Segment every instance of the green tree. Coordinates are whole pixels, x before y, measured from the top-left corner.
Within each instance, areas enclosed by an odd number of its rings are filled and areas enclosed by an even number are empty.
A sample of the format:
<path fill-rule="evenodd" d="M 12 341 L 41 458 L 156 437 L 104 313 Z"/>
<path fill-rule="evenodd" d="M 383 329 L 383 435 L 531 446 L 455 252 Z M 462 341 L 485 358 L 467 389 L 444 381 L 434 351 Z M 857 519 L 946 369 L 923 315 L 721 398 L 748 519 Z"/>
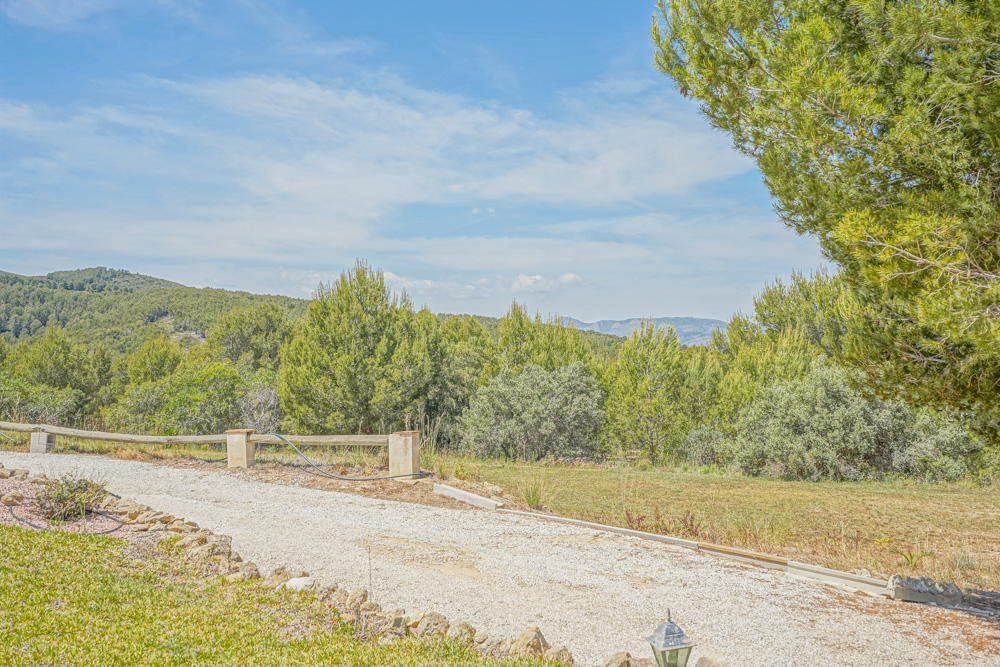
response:
<path fill-rule="evenodd" d="M 549 370 L 528 363 L 517 375 L 506 370 L 479 389 L 461 420 L 463 449 L 480 456 L 535 461 L 547 456 L 591 456 L 595 451 L 604 416 L 601 406 L 603 394 L 597 382 L 586 371 L 580 362 Z"/>
<path fill-rule="evenodd" d="M 485 366 L 490 357 L 493 342 L 489 334 L 474 317 L 464 316 L 448 316 L 435 327 L 430 319 L 421 320 L 425 328 L 436 330 L 429 334 L 433 341 L 430 345 L 433 379 L 428 388 L 426 402 L 421 405 L 418 422 L 424 441 L 449 448 L 457 446 L 459 442 L 458 418 L 464 413 L 481 382 Z"/>
<path fill-rule="evenodd" d="M 382 273 L 359 261 L 352 270 L 343 273 L 334 284 L 319 287 L 316 297 L 309 305 L 305 321 L 293 336 L 291 343 L 282 350 L 278 387 L 291 428 L 307 433 L 362 433 L 385 432 L 402 426 L 407 413 L 415 413 L 417 405 L 424 396 L 429 378 L 427 336 L 421 336 L 410 301 L 406 294 L 396 295 L 387 287 Z"/>
<path fill-rule="evenodd" d="M 719 398 L 719 389 L 723 376 L 723 369 L 718 351 L 712 347 L 694 346 L 683 350 L 683 383 L 681 388 L 680 407 L 686 415 L 685 421 L 692 425 L 700 425 L 712 423 L 717 416 L 717 406 Z"/>
<path fill-rule="evenodd" d="M 845 319 L 845 302 L 851 298 L 839 274 L 829 275 L 826 270 L 821 269 L 806 276 L 800 272 L 793 272 L 791 280 L 786 286 L 779 278 L 767 285 L 754 299 L 754 319 L 770 337 L 777 338 L 784 331 L 795 328 L 799 329 L 811 344 L 819 347 L 830 357 L 842 357 L 842 341 L 846 334 L 849 326 Z"/>
<path fill-rule="evenodd" d="M 7 421 L 54 424 L 59 425 L 72 422 L 82 401 L 82 397 L 79 391 L 70 388 L 58 389 L 44 385 L 35 385 L 22 378 L 13 378 L 0 372 L 0 419 Z"/>
<path fill-rule="evenodd" d="M 45 335 L 37 340 L 16 346 L 6 360 L 7 367 L 13 374 L 37 384 L 43 384 L 58 388 L 71 388 L 86 392 L 94 390 L 96 382 L 96 374 L 91 364 L 86 348 L 71 341 L 61 328 L 53 326 L 46 329 Z"/>
<path fill-rule="evenodd" d="M 640 327 L 633 332 L 620 349 L 618 357 L 609 369 L 606 378 L 607 388 L 605 441 L 611 449 L 642 450 L 654 465 L 661 458 L 675 453 L 690 422 L 683 403 L 684 365 L 679 341 L 673 326 L 665 330 L 656 325 L 652 319 L 644 319 Z"/>
<path fill-rule="evenodd" d="M 243 360 L 253 370 L 264 368 L 275 370 L 277 367 L 280 348 L 291 338 L 292 326 L 288 319 L 286 311 L 275 303 L 265 302 L 255 305 L 241 306 L 232 309 L 222 316 L 210 332 L 207 338 L 208 345 L 217 350 L 220 357 L 235 362 Z"/>
<path fill-rule="evenodd" d="M 180 347 L 174 342 L 164 338 L 146 341 L 134 352 L 126 357 L 125 370 L 129 383 L 136 385 L 159 380 L 168 376 L 174 372 L 179 365 L 183 356 Z"/>
<path fill-rule="evenodd" d="M 657 66 L 674 79 L 682 93 L 698 98 L 710 122 L 733 137 L 736 146 L 757 160 L 783 221 L 799 232 L 816 235 L 826 254 L 840 264 L 859 303 L 848 320 L 857 328 L 850 336 L 849 352 L 883 392 L 904 391 L 910 398 L 941 406 L 956 406 L 976 415 L 982 428 L 996 435 L 1000 415 L 1000 233 L 1000 78 L 1000 4 L 992 1 L 937 2 L 862 0 L 713 0 L 661 0 L 653 28 Z"/>
<path fill-rule="evenodd" d="M 502 372 L 518 373 L 529 363 L 551 370 L 577 362 L 583 363 L 589 370 L 594 363 L 594 355 L 590 345 L 578 329 L 564 324 L 562 318 L 557 316 L 544 321 L 537 312 L 533 320 L 528 314 L 525 307 L 515 301 L 498 324 L 497 342 L 493 352 L 493 357 L 487 365 L 484 380 L 494 377 Z"/>
<path fill-rule="evenodd" d="M 202 367 L 182 366 L 173 374 L 158 380 L 130 386 L 116 403 L 104 409 L 102 413 L 107 424 L 120 432 L 166 434 L 222 434 L 226 429 L 242 427 L 240 409 L 238 403 L 243 378 L 234 366 L 222 362 L 212 362 Z"/>
<path fill-rule="evenodd" d="M 7 356 L 4 365 L 10 375 L 22 378 L 36 385 L 44 385 L 55 390 L 70 389 L 79 402 L 72 411 L 61 410 L 60 414 L 63 421 L 67 420 L 70 411 L 78 417 L 95 412 L 102 403 L 101 388 L 109 379 L 111 361 L 108 350 L 99 344 L 91 353 L 82 345 L 74 343 L 60 327 L 47 327 L 44 336 L 16 345 Z"/>
<path fill-rule="evenodd" d="M 714 337 L 713 347 L 719 352 L 718 360 L 722 373 L 715 395 L 716 402 L 709 423 L 726 433 L 731 433 L 742 412 L 751 405 L 762 388 L 781 380 L 798 378 L 806 373 L 812 360 L 821 354 L 821 349 L 810 344 L 799 328 L 785 329 L 773 337 L 766 335 L 757 322 L 738 315 L 733 317 L 725 332 Z"/>

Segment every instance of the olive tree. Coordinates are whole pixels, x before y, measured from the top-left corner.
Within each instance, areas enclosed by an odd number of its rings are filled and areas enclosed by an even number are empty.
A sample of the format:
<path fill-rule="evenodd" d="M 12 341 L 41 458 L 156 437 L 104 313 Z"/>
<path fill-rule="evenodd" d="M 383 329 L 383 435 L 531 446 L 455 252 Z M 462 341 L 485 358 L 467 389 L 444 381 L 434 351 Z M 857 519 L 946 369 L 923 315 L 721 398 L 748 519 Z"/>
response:
<path fill-rule="evenodd" d="M 601 406 L 604 395 L 596 380 L 586 373 L 582 363 L 578 362 L 551 370 L 529 364 L 517 375 L 507 370 L 493 378 L 476 393 L 461 420 L 462 446 L 466 451 L 482 457 L 496 457 L 533 461 L 548 456 L 589 456 L 595 453 L 604 416 Z"/>

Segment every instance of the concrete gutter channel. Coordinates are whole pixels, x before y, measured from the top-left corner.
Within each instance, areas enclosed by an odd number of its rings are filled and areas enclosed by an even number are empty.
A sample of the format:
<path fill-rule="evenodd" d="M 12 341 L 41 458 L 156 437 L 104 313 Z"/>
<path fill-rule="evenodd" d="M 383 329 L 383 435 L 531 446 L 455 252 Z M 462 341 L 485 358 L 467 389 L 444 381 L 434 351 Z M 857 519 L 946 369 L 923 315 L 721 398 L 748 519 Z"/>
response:
<path fill-rule="evenodd" d="M 736 548 L 729 547 L 563 517 L 508 509 L 504 509 L 503 503 L 442 484 L 434 484 L 434 492 L 474 506 L 499 512 L 588 528 L 664 543 L 700 551 L 766 568 L 780 570 L 799 577 L 863 592 L 875 596 L 913 602 L 928 603 L 989 618 L 990 613 L 957 605 L 944 603 L 940 597 L 930 593 L 915 591 L 910 587 L 898 584 L 891 586 L 889 581 L 859 575 Z"/>

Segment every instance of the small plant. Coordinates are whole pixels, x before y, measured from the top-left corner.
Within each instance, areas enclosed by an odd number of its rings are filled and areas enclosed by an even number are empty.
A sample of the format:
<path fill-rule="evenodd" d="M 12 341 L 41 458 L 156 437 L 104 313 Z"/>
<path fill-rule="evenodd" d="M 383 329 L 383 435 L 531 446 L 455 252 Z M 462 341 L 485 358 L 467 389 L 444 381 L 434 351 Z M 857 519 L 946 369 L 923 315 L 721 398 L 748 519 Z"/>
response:
<path fill-rule="evenodd" d="M 961 551 L 955 558 L 955 567 L 962 572 L 975 569 L 977 565 L 975 557 L 970 553 L 966 551 Z"/>
<path fill-rule="evenodd" d="M 425 443 L 421 441 L 420 454 L 420 467 L 424 469 L 437 469 L 439 459 L 438 454 L 438 448 L 435 441 Z"/>
<path fill-rule="evenodd" d="M 542 507 L 544 495 L 544 484 L 539 476 L 534 478 L 525 480 L 522 487 L 522 494 L 525 502 L 533 509 L 538 509 Z"/>
<path fill-rule="evenodd" d="M 697 520 L 692 512 L 688 510 L 679 519 L 679 525 L 681 530 L 681 534 L 696 539 L 704 538 L 706 534 L 701 521 Z"/>
<path fill-rule="evenodd" d="M 464 480 L 468 479 L 471 475 L 470 471 L 466 468 L 465 464 L 460 462 L 454 469 L 453 474 L 455 478 L 460 480 Z"/>
<path fill-rule="evenodd" d="M 361 447 L 356 448 L 351 448 L 350 455 L 351 461 L 355 467 L 368 467 L 371 463 L 369 454 L 367 450 Z"/>
<path fill-rule="evenodd" d="M 70 475 L 61 479 L 51 482 L 41 494 L 38 499 L 40 510 L 45 517 L 52 521 L 59 522 L 77 518 L 83 518 L 97 505 L 107 492 L 102 484 Z"/>
<path fill-rule="evenodd" d="M 626 522 L 629 528 L 633 530 L 645 531 L 646 527 L 646 515 L 640 515 L 631 511 L 628 507 L 624 511 Z"/>
<path fill-rule="evenodd" d="M 928 552 L 906 551 L 895 550 L 894 553 L 902 557 L 902 563 L 911 569 L 915 569 L 924 558 L 933 556 L 934 555 Z"/>

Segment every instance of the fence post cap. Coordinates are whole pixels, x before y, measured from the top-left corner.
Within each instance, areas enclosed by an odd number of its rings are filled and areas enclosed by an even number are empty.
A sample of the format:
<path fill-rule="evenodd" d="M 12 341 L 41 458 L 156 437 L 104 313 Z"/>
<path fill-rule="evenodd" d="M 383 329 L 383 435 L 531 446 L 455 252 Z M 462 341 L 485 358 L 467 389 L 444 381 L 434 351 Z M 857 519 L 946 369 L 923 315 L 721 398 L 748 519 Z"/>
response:
<path fill-rule="evenodd" d="M 416 435 L 420 433 L 420 431 L 401 431 L 397 432 L 393 432 L 393 435 Z"/>
<path fill-rule="evenodd" d="M 229 429 L 224 433 L 231 434 L 243 433 L 250 434 L 255 433 L 255 429 Z"/>

